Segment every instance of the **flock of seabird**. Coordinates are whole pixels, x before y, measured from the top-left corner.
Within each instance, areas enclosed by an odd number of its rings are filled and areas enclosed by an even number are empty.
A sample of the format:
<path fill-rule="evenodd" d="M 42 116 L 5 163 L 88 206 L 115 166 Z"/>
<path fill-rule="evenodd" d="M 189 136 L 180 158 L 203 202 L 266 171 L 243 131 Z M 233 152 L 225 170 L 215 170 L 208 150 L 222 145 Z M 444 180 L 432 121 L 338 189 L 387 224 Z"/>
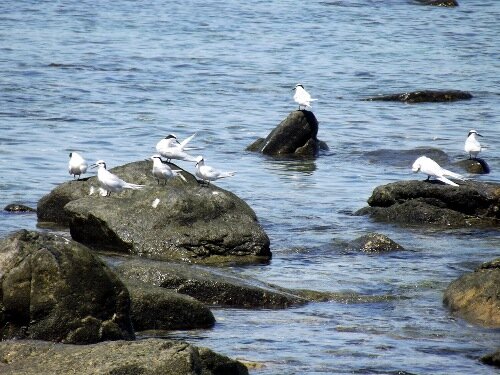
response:
<path fill-rule="evenodd" d="M 161 179 L 165 182 L 172 178 L 178 177 L 186 181 L 180 170 L 173 169 L 167 164 L 173 159 L 191 162 L 195 162 L 195 176 L 199 178 L 203 184 L 208 184 L 212 181 L 233 176 L 236 172 L 223 172 L 206 165 L 203 156 L 193 157 L 186 152 L 188 143 L 194 138 L 196 134 L 191 135 L 180 143 L 174 134 L 170 134 L 156 144 L 156 154 L 149 157 L 153 162 L 152 174 L 157 180 L 159 185 Z M 102 160 L 98 160 L 91 168 L 98 168 L 97 177 L 101 187 L 101 194 L 108 196 L 113 192 L 120 192 L 125 189 L 140 189 L 145 186 L 126 182 L 106 169 L 106 163 Z M 464 180 L 463 176 L 440 167 L 435 161 L 425 156 L 421 156 L 412 165 L 412 172 L 420 172 L 427 175 L 427 180 L 431 177 L 450 185 L 455 186 L 460 186 L 448 178 L 449 177 L 459 180 Z M 68 168 L 70 174 L 79 179 L 87 170 L 88 164 L 84 158 L 76 152 L 71 152 Z M 476 136 L 482 136 L 475 130 L 470 130 L 466 139 L 464 149 L 471 159 L 476 159 L 482 148 Z M 293 99 L 299 106 L 299 110 L 311 108 L 311 102 L 316 100 L 307 92 L 302 84 L 297 84 L 293 90 L 295 91 Z"/>

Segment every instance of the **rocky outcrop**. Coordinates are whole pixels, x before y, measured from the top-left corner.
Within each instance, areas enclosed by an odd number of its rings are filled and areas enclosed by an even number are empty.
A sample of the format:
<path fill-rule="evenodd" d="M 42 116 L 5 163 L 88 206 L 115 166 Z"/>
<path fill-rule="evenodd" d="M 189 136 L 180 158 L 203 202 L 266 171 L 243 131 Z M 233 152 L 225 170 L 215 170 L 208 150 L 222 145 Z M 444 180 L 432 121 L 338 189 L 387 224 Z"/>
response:
<path fill-rule="evenodd" d="M 99 260 L 86 248 L 77 243 L 58 236 L 23 230 L 13 234 L 0 243 L 0 323 L 2 339 L 17 338 L 27 338 L 79 344 L 92 343 L 106 340 L 133 339 L 134 335 L 130 319 L 130 301 L 128 291 L 120 280 Z"/>
<path fill-rule="evenodd" d="M 127 283 L 131 281 L 144 283 L 172 290 L 179 293 L 191 296 L 206 304 L 229 307 L 256 308 L 283 308 L 306 303 L 307 300 L 273 286 L 251 279 L 243 279 L 227 271 L 196 265 L 160 262 L 143 259 L 137 259 L 123 262 L 115 267 L 117 274 Z"/>
<path fill-rule="evenodd" d="M 459 5 L 457 1 L 455 0 L 415 0 L 424 5 L 438 6 L 443 7 L 455 7 Z"/>
<path fill-rule="evenodd" d="M 474 174 L 486 174 L 490 173 L 490 168 L 489 166 L 484 159 L 478 158 L 474 158 L 476 159 L 465 159 L 454 164 L 456 165 L 469 173 Z"/>
<path fill-rule="evenodd" d="M 473 272 L 464 275 L 451 283 L 447 288 L 444 294 L 444 304 L 453 312 L 467 320 L 487 327 L 500 328 L 500 257 L 495 260 L 483 264 Z"/>
<path fill-rule="evenodd" d="M 418 91 L 376 96 L 363 99 L 367 101 L 396 101 L 408 103 L 437 102 L 447 102 L 461 100 L 468 100 L 473 97 L 471 93 L 458 90 L 424 90 L 422 91 Z"/>
<path fill-rule="evenodd" d="M 215 318 L 209 309 L 203 304 L 194 298 L 175 292 L 171 290 L 139 282 L 130 281 L 126 281 L 126 285 L 131 297 L 131 318 L 135 331 L 156 330 L 180 330 L 206 328 L 211 328 L 215 323 Z"/>
<path fill-rule="evenodd" d="M 495 351 L 497 352 L 490 353 L 486 355 L 481 358 L 481 361 L 485 364 L 493 366 L 500 368 L 500 350 Z"/>
<path fill-rule="evenodd" d="M 28 206 L 21 204 L 14 203 L 12 204 L 8 204 L 8 205 L 4 207 L 4 211 L 11 212 L 18 212 L 29 213 L 36 212 L 36 210 Z"/>
<path fill-rule="evenodd" d="M 318 121 L 312 112 L 305 110 L 294 111 L 275 128 L 265 139 L 260 138 L 246 148 L 249 151 L 253 151 L 272 156 L 288 156 L 292 155 L 299 156 L 314 156 L 318 154 L 319 150 L 329 150 L 325 143 L 317 139 L 318 127 Z"/>
<path fill-rule="evenodd" d="M 92 186 L 97 187 L 98 183 L 95 176 L 83 181 L 70 181 L 60 185 L 49 194 L 40 200 L 38 207 L 39 221 L 56 222 L 69 225 L 72 238 L 90 247 L 125 252 L 158 259 L 208 263 L 225 262 L 255 262 L 266 261 L 271 257 L 269 238 L 261 227 L 253 210 L 242 200 L 235 195 L 212 184 L 208 186 L 200 184 L 192 175 L 182 172 L 187 182 L 177 178 L 169 180 L 166 185 L 158 185 L 151 173 L 152 162 L 140 161 L 110 170 L 126 181 L 146 185 L 142 190 L 126 191 L 106 197 L 96 194 L 88 196 Z M 179 169 L 173 163 L 172 168 Z"/>
<path fill-rule="evenodd" d="M 358 210 L 354 215 L 368 215 L 376 220 L 400 224 L 427 224 L 457 227 L 479 225 L 498 226 L 500 217 L 500 185 L 492 183 L 485 183 L 468 181 L 460 183 L 460 187 L 446 185 L 438 181 L 432 180 L 428 181 L 401 181 L 380 186 L 375 189 L 368 201 L 369 206 Z"/>
<path fill-rule="evenodd" d="M 87 375 L 103 374 L 124 375 L 192 375 L 196 374 L 211 375 L 247 375 L 249 370 L 241 363 L 216 353 L 206 348 L 198 347 L 183 342 L 155 339 L 146 339 L 137 341 L 117 341 L 81 346 L 55 344 L 37 341 L 10 341 L 0 342 L 0 374 L 5 375 L 37 375 L 41 374 L 62 375 L 72 374 Z"/>
<path fill-rule="evenodd" d="M 352 241 L 347 245 L 347 249 L 353 251 L 360 251 L 370 253 L 379 253 L 395 251 L 404 250 L 404 248 L 400 245 L 388 237 L 382 234 L 376 233 L 369 233 L 360 237 L 359 237 Z"/>

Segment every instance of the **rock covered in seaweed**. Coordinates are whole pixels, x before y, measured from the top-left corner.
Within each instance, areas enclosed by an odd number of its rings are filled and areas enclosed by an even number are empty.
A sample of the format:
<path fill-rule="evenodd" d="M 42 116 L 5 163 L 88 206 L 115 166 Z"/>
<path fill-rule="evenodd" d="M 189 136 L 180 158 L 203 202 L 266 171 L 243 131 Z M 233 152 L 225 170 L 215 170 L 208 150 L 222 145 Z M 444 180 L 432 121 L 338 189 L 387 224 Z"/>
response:
<path fill-rule="evenodd" d="M 253 151 L 272 156 L 285 156 L 289 155 L 302 156 L 314 156 L 318 154 L 319 150 L 327 150 L 328 148 L 325 143 L 317 139 L 318 127 L 318 121 L 312 112 L 305 110 L 298 110 L 290 113 L 265 139 L 260 138 L 246 148 L 249 151 Z"/>
<path fill-rule="evenodd" d="M 444 294 L 443 302 L 453 312 L 469 321 L 488 327 L 495 328 L 500 328 L 500 258 L 483 264 L 472 272 L 465 274 L 456 280 L 449 284 Z"/>
<path fill-rule="evenodd" d="M 427 224 L 458 227 L 479 225 L 498 226 L 500 217 L 500 184 L 468 181 L 461 182 L 459 187 L 445 185 L 438 181 L 414 181 L 400 181 L 376 187 L 368 201 L 369 206 L 358 210 L 354 215 L 368 215 L 376 220 L 400 224 Z"/>
<path fill-rule="evenodd" d="M 248 370 L 242 363 L 216 353 L 206 348 L 194 346 L 184 342 L 161 339 L 145 339 L 136 341 L 116 341 L 82 346 L 57 344 L 28 340 L 18 341 L 12 340 L 0 342 L 0 374 L 5 375 L 73 374 L 86 375 L 105 374 L 124 375 L 128 374 L 155 375 L 191 375 L 195 374 L 212 375 L 230 374 L 235 375 L 248 375 Z"/>
<path fill-rule="evenodd" d="M 69 181 L 60 185 L 40 201 L 38 207 L 38 216 L 40 221 L 51 221 L 69 225 L 71 234 L 74 239 L 94 248 L 115 250 L 159 259 L 201 262 L 251 262 L 267 260 L 271 257 L 269 238 L 260 225 L 254 211 L 242 200 L 232 193 L 222 189 L 213 184 L 204 187 L 190 174 L 182 172 L 187 182 L 177 178 L 169 180 L 166 185 L 158 185 L 151 173 L 151 162 L 139 161 L 110 170 L 126 181 L 147 185 L 141 190 L 126 191 L 106 197 L 95 195 L 89 196 L 90 186 L 99 186 L 95 176 L 83 181 Z M 158 203 L 153 208 L 153 201 Z M 172 168 L 179 169 L 174 164 Z"/>
<path fill-rule="evenodd" d="M 106 340 L 133 339 L 134 335 L 130 319 L 130 301 L 128 291 L 119 279 L 85 247 L 77 243 L 58 236 L 22 230 L 11 235 L 0 243 L 0 323 L 2 339 L 15 338 L 28 338 L 60 342 L 81 344 L 92 343 Z"/>

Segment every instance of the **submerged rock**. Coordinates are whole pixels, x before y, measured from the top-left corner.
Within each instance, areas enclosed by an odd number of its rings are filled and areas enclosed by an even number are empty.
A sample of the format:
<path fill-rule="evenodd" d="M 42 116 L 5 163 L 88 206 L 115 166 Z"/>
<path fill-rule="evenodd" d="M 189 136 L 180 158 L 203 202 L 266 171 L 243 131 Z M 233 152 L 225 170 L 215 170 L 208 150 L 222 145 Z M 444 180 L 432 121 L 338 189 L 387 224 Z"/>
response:
<path fill-rule="evenodd" d="M 249 151 L 253 151 L 262 153 L 271 156 L 285 156 L 289 155 L 306 156 L 314 156 L 318 154 L 319 150 L 329 150 L 325 143 L 317 139 L 318 127 L 318 121 L 312 112 L 305 110 L 298 110 L 290 113 L 287 118 L 282 121 L 265 139 L 261 138 L 256 141 L 246 148 Z"/>
<path fill-rule="evenodd" d="M 28 338 L 70 343 L 84 344 L 108 340 L 133 339 L 134 335 L 130 319 L 130 303 L 128 291 L 119 279 L 85 247 L 77 243 L 57 236 L 22 230 L 12 235 L 0 242 L 0 316 L 1 338 Z"/>
<path fill-rule="evenodd" d="M 417 158 L 424 155 L 432 159 L 441 165 L 448 164 L 450 160 L 449 156 L 443 151 L 439 149 L 426 147 L 421 147 L 407 150 L 389 149 L 382 149 L 366 152 L 364 155 L 368 163 L 388 165 L 407 168 L 409 169 Z"/>
<path fill-rule="evenodd" d="M 500 257 L 495 260 L 483 264 L 471 273 L 466 274 L 451 283 L 445 291 L 443 300 L 445 305 L 453 312 L 467 320 L 487 327 L 496 328 L 500 328 Z"/>
<path fill-rule="evenodd" d="M 461 100 L 468 100 L 473 97 L 471 93 L 458 90 L 440 90 L 436 91 L 432 90 L 424 90 L 422 91 L 418 91 L 376 96 L 363 99 L 367 101 L 398 101 L 408 103 L 437 102 L 447 102 Z"/>
<path fill-rule="evenodd" d="M 253 210 L 242 200 L 235 195 L 212 184 L 208 186 L 201 184 L 191 175 L 183 171 L 187 183 L 178 178 L 171 179 L 164 185 L 158 185 L 151 173 L 151 162 L 141 161 L 114 168 L 111 171 L 128 182 L 147 185 L 141 190 L 126 191 L 106 197 L 96 195 L 88 196 L 91 186 L 99 186 L 95 176 L 85 181 L 70 181 L 60 185 L 40 201 L 38 207 L 38 216 L 40 221 L 53 221 L 69 225 L 71 234 L 74 239 L 94 248 L 107 249 L 131 253 L 158 259 L 209 263 L 222 262 L 251 262 L 268 260 L 271 256 L 269 238 L 261 227 Z"/>
<path fill-rule="evenodd" d="M 249 370 L 241 363 L 202 347 L 197 347 L 186 343 L 169 340 L 153 339 L 145 339 L 137 341 L 116 341 L 82 346 L 55 344 L 36 341 L 10 341 L 0 342 L 0 374 L 5 375 L 37 375 L 41 374 L 62 375 L 70 374 L 89 375 L 101 374 L 126 375 L 192 375 L 196 374 L 211 375 L 247 375 Z"/>
<path fill-rule="evenodd" d="M 194 265 L 178 264 L 154 261 L 143 259 L 136 259 L 120 263 L 115 269 L 118 275 L 124 280 L 140 281 L 147 284 L 169 289 L 191 296 L 204 303 L 212 305 L 231 307 L 258 308 L 283 308 L 308 302 L 302 298 L 273 286 L 248 278 L 241 278 L 227 271 Z"/>
<path fill-rule="evenodd" d="M 400 245 L 388 237 L 382 234 L 376 233 L 370 233 L 357 238 L 349 243 L 347 247 L 349 250 L 353 250 L 365 252 L 370 253 L 378 253 L 403 250 L 405 249 Z"/>
<path fill-rule="evenodd" d="M 457 1 L 455 0 L 415 0 L 424 5 L 428 5 L 444 7 L 455 7 L 459 5 Z"/>
<path fill-rule="evenodd" d="M 131 297 L 131 318 L 135 331 L 156 330 L 183 330 L 188 329 L 211 328 L 215 323 L 215 318 L 209 309 L 203 304 L 194 298 L 163 288 L 139 282 L 130 281 L 126 281 L 126 285 Z"/>
<path fill-rule="evenodd" d="M 446 185 L 438 181 L 432 180 L 428 181 L 401 181 L 380 186 L 375 189 L 368 201 L 369 206 L 358 210 L 354 215 L 368 215 L 376 220 L 400 224 L 428 224 L 458 227 L 476 225 L 498 226 L 500 217 L 500 185 L 493 183 L 485 183 L 468 181 L 460 183 L 460 187 Z"/>
<path fill-rule="evenodd" d="M 456 165 L 465 170 L 469 173 L 474 174 L 486 174 L 490 173 L 490 168 L 489 166 L 484 159 L 478 158 L 474 158 L 476 159 L 466 159 L 455 163 Z"/>
<path fill-rule="evenodd" d="M 8 204 L 5 208 L 4 206 L 4 211 L 11 212 L 36 212 L 36 210 L 26 205 L 13 203 L 14 204 Z"/>
<path fill-rule="evenodd" d="M 486 355 L 481 358 L 481 361 L 485 364 L 493 366 L 500 368 L 500 350 L 495 351 L 497 352 L 490 353 Z"/>

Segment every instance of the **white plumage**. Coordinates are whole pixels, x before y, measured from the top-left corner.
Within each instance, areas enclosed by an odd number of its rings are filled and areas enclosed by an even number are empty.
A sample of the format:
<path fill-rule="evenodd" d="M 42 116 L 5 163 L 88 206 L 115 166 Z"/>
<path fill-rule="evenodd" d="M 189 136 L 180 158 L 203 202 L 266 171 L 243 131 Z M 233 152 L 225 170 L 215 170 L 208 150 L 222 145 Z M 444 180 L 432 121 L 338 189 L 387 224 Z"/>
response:
<path fill-rule="evenodd" d="M 165 158 L 169 161 L 172 159 L 183 160 L 192 162 L 196 162 L 196 158 L 192 156 L 185 152 L 186 145 L 193 139 L 196 134 L 190 136 L 180 143 L 178 141 L 174 134 L 169 134 L 168 136 L 158 142 L 156 146 L 156 150 L 161 156 Z"/>
<path fill-rule="evenodd" d="M 213 167 L 205 165 L 204 158 L 201 156 L 197 157 L 196 170 L 195 175 L 199 178 L 204 182 L 210 183 L 210 181 L 214 181 L 218 179 L 234 176 L 236 172 L 222 172 L 213 168 Z"/>
<path fill-rule="evenodd" d="M 481 147 L 480 143 L 477 139 L 476 136 L 483 136 L 477 132 L 477 131 L 473 129 L 469 131 L 468 136 L 465 142 L 464 149 L 469 155 L 469 159 L 476 158 L 477 158 L 478 155 L 482 148 Z"/>
<path fill-rule="evenodd" d="M 303 106 L 304 108 L 311 107 L 311 102 L 316 100 L 318 99 L 313 99 L 309 93 L 305 90 L 302 84 L 297 84 L 294 89 L 295 93 L 293 97 L 294 101 L 299 105 L 299 111 Z"/>
<path fill-rule="evenodd" d="M 431 176 L 447 184 L 454 186 L 460 186 L 447 178 L 446 176 L 460 180 L 464 180 L 464 177 L 459 174 L 452 172 L 441 167 L 433 160 L 425 156 L 421 156 L 413 163 L 412 170 L 414 172 L 420 172 L 428 175 L 427 179 L 428 181 Z"/>
<path fill-rule="evenodd" d="M 92 167 L 98 167 L 98 171 L 97 176 L 99 182 L 102 188 L 107 191 L 107 196 L 111 194 L 111 192 L 120 192 L 125 189 L 135 189 L 133 190 L 142 189 L 145 185 L 139 185 L 126 182 L 110 172 L 106 168 L 106 163 L 102 160 L 98 160 Z"/>
<path fill-rule="evenodd" d="M 68 168 L 69 174 L 74 176 L 74 179 L 77 175 L 79 180 L 81 175 L 82 174 L 86 173 L 88 166 L 87 162 L 86 161 L 81 155 L 76 152 L 71 152 L 69 155 L 70 159 L 69 161 Z"/>
<path fill-rule="evenodd" d="M 172 178 L 179 176 L 182 180 L 186 182 L 186 180 L 182 174 L 180 170 L 175 170 L 171 169 L 169 165 L 161 159 L 161 155 L 154 155 L 150 157 L 153 162 L 153 167 L 152 171 L 153 175 L 157 178 L 159 184 L 160 179 L 166 181 Z"/>

